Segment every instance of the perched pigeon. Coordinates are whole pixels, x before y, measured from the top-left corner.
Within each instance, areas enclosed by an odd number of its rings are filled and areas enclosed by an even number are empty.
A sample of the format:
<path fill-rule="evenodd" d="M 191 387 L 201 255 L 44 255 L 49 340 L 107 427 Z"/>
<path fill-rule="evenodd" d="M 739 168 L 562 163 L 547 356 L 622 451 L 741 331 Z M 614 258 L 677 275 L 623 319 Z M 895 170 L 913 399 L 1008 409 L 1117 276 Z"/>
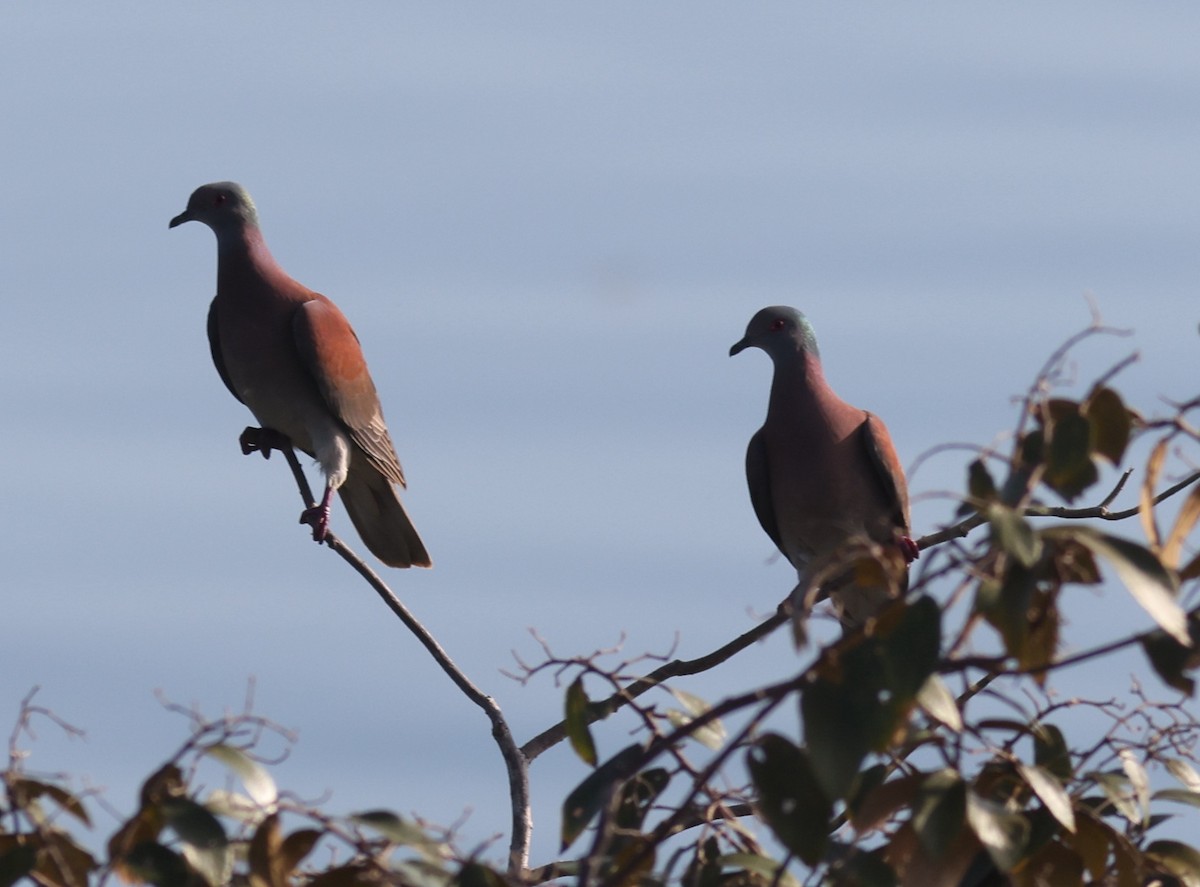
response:
<path fill-rule="evenodd" d="M 790 307 L 767 307 L 750 320 L 744 337 L 730 348 L 731 357 L 750 347 L 759 347 L 773 359 L 774 371 L 766 419 L 761 429 L 751 438 L 745 460 L 752 505 L 763 528 L 799 573 L 801 594 L 811 579 L 810 570 L 828 566 L 839 550 L 852 539 L 897 547 L 906 564 L 920 553 L 909 533 L 908 498 L 904 473 L 887 430 L 879 417 L 841 401 L 825 380 L 812 326 L 802 313 Z M 832 584 L 832 596 L 845 626 L 854 627 L 874 615 L 890 597 L 886 582 L 863 587 L 844 576 Z"/>
<path fill-rule="evenodd" d="M 208 315 L 208 334 L 215 367 L 232 394 L 249 408 L 263 428 L 262 434 L 242 436 L 245 452 L 290 444 L 318 460 L 326 481 L 322 503 L 302 513 L 301 522 L 312 524 L 314 540 L 321 541 L 327 536 L 332 492 L 337 489 L 353 524 L 369 549 L 384 563 L 394 567 L 431 566 L 431 561 L 393 486 L 404 486 L 404 479 L 359 342 L 345 316 L 330 300 L 295 281 L 274 261 L 261 234 L 256 207 L 245 189 L 232 181 L 204 185 L 192 193 L 185 211 L 170 221 L 171 228 L 189 221 L 203 222 L 215 232 L 218 248 L 217 291 Z"/>

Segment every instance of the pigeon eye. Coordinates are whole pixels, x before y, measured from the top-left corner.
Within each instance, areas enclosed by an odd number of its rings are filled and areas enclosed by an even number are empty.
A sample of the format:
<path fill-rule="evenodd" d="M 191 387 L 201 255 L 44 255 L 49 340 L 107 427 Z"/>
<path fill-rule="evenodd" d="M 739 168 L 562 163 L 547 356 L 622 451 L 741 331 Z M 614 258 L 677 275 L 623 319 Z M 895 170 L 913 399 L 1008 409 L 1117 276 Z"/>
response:
<path fill-rule="evenodd" d="M 786 324 L 785 320 L 781 318 L 771 321 L 769 328 L 772 332 L 777 332 L 782 330 L 785 328 Z"/>
<path fill-rule="evenodd" d="M 217 194 L 214 199 L 214 205 L 219 206 L 223 205 L 227 199 L 227 195 L 223 194 Z"/>

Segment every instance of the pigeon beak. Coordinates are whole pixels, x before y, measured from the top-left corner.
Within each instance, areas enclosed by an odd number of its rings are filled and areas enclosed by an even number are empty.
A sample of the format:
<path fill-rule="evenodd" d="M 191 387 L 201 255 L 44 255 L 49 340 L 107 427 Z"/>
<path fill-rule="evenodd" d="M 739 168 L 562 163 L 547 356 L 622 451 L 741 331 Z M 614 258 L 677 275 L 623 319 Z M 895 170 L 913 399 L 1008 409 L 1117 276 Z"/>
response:
<path fill-rule="evenodd" d="M 730 347 L 729 354 L 731 357 L 736 355 L 752 345 L 747 338 L 743 338 Z"/>
<path fill-rule="evenodd" d="M 186 222 L 191 221 L 193 217 L 192 217 L 187 210 L 171 219 L 169 223 L 169 229 L 177 226 Z"/>

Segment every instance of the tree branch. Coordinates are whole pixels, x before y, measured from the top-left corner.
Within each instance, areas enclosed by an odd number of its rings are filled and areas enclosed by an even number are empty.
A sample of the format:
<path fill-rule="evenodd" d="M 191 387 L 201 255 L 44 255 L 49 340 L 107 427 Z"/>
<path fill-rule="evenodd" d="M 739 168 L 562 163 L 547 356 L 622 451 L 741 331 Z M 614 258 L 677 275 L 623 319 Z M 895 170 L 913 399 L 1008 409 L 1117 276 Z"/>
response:
<path fill-rule="evenodd" d="M 1111 521 L 1122 521 L 1139 514 L 1139 506 L 1114 512 L 1108 507 L 1125 486 L 1134 469 L 1126 469 L 1114 487 L 1098 505 L 1078 508 L 1032 504 L 1021 510 L 1024 517 L 1039 518 L 1050 517 L 1064 519 L 1097 519 Z M 987 522 L 987 518 L 978 512 L 955 524 L 917 539 L 918 547 L 923 550 L 954 539 L 966 537 L 972 530 Z M 1152 502 L 1157 505 L 1200 480 L 1200 471 L 1197 471 L 1155 496 Z"/>
<path fill-rule="evenodd" d="M 1059 659 L 1027 667 L 1005 667 L 1004 663 L 1010 658 L 1005 656 L 976 656 L 942 660 L 937 671 L 943 674 L 960 672 L 974 667 L 986 672 L 988 681 L 1000 676 L 1034 676 L 1074 666 L 1118 651 L 1136 645 L 1161 632 L 1161 628 L 1156 627 Z"/>
<path fill-rule="evenodd" d="M 362 576 L 406 627 L 427 650 L 441 669 L 468 698 L 485 712 L 492 725 L 492 735 L 498 746 L 505 763 L 508 777 L 512 815 L 512 830 L 509 852 L 509 871 L 516 876 L 524 871 L 528 864 L 532 826 L 532 818 L 527 759 L 518 747 L 501 709 L 494 699 L 480 690 L 454 662 L 434 637 L 370 567 L 335 535 L 328 533 L 325 543 Z M 316 504 L 309 484 L 293 448 L 289 445 L 282 449 L 307 508 Z"/>
<path fill-rule="evenodd" d="M 703 656 L 689 660 L 674 659 L 602 700 L 591 703 L 587 715 L 589 724 L 606 718 L 632 702 L 638 697 L 672 678 L 697 674 L 715 667 L 771 633 L 788 619 L 781 606 L 772 616 L 721 647 Z M 527 741 L 520 749 L 527 761 L 531 762 L 542 753 L 566 738 L 565 722 L 561 721 Z"/>

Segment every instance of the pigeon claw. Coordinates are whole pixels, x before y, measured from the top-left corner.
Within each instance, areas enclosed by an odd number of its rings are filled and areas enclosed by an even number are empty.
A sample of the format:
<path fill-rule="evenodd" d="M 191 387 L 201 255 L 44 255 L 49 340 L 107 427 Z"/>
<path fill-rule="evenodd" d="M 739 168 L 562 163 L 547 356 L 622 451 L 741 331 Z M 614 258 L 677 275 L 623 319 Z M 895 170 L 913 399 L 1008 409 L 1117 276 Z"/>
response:
<path fill-rule="evenodd" d="M 239 437 L 239 443 L 244 455 L 249 455 L 255 452 L 261 452 L 265 460 L 269 458 L 272 450 L 284 451 L 290 445 L 290 441 L 285 435 L 268 428 L 246 427 Z"/>
<path fill-rule="evenodd" d="M 318 543 L 324 542 L 328 535 L 330 511 L 328 505 L 323 504 L 306 509 L 299 518 L 299 523 L 312 526 L 313 540 Z"/>
<path fill-rule="evenodd" d="M 900 536 L 897 540 L 897 544 L 901 552 L 905 559 L 906 563 L 910 563 L 920 557 L 920 549 L 915 541 L 910 536 Z"/>

